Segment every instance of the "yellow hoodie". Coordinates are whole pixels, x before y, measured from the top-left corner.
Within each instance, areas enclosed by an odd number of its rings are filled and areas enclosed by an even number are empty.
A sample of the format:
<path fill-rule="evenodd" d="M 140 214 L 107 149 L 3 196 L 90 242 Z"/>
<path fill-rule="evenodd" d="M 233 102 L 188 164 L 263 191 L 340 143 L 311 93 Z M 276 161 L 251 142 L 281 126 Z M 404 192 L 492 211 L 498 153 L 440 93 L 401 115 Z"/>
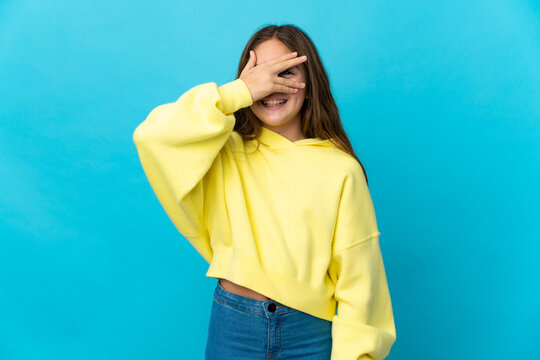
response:
<path fill-rule="evenodd" d="M 256 152 L 256 140 L 244 141 L 233 128 L 235 124 L 234 112 L 253 103 L 250 91 L 243 80 L 237 79 L 218 87 L 214 81 L 197 85 L 180 96 L 176 102 L 157 106 L 135 130 L 133 136 L 144 171 L 160 203 L 178 230 L 210 265 L 206 277 L 224 278 L 251 289 L 293 308 L 332 322 L 332 360 L 382 359 L 387 356 L 396 338 L 392 307 L 379 242 L 379 235 L 373 205 L 361 166 L 353 157 L 339 149 L 328 140 L 310 138 L 294 141 L 263 127 L 259 148 Z"/>

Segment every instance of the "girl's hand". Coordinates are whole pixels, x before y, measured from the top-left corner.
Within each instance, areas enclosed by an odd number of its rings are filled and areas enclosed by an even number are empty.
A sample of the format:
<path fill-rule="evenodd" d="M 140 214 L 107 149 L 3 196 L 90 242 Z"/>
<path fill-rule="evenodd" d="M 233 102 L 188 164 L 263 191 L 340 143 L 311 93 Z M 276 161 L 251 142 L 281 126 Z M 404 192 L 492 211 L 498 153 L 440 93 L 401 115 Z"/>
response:
<path fill-rule="evenodd" d="M 298 89 L 305 87 L 305 83 L 277 76 L 282 72 L 290 68 L 307 60 L 307 56 L 296 57 L 297 53 L 288 53 L 259 64 L 255 67 L 256 61 L 256 55 L 254 51 L 250 51 L 250 57 L 239 78 L 245 82 L 249 89 L 254 103 L 255 102 L 271 94 L 279 92 L 284 93 L 296 93 Z"/>

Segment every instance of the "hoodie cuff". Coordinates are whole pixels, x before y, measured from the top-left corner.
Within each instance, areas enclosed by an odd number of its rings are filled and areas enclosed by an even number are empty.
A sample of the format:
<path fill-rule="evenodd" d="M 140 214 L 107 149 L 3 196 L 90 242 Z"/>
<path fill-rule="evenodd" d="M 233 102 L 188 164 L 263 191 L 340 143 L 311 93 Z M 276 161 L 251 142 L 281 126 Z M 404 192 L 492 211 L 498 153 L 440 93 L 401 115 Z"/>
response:
<path fill-rule="evenodd" d="M 242 79 L 238 78 L 238 79 L 224 84 L 218 87 L 219 92 L 221 97 L 222 112 L 226 114 L 226 115 L 231 114 L 240 109 L 246 107 L 253 105 L 253 100 L 250 91 L 248 87 Z"/>

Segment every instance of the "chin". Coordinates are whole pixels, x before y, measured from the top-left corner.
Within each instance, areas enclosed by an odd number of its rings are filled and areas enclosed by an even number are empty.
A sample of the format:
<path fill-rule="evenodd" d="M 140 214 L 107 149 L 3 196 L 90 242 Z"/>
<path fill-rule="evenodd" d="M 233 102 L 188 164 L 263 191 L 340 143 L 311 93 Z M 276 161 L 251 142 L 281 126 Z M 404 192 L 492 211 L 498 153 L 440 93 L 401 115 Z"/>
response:
<path fill-rule="evenodd" d="M 293 120 L 293 118 L 289 118 L 275 117 L 276 118 L 260 117 L 258 115 L 258 119 L 264 124 L 275 127 L 281 126 L 288 123 Z"/>
<path fill-rule="evenodd" d="M 296 115 L 291 115 L 289 111 L 283 114 L 277 113 L 273 114 L 269 114 L 267 110 L 263 108 L 263 105 L 257 104 L 258 108 L 253 112 L 258 119 L 263 123 L 267 125 L 275 127 L 283 125 L 293 120 Z"/>

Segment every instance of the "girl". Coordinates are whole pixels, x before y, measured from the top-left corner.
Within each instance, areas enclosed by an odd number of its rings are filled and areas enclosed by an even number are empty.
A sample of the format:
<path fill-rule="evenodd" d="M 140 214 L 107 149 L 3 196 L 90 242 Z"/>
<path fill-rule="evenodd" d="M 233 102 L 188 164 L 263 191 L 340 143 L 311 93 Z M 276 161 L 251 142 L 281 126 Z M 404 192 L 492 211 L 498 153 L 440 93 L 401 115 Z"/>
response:
<path fill-rule="evenodd" d="M 143 169 L 159 201 L 178 230 L 210 265 L 206 276 L 218 279 L 214 293 L 205 356 L 206 360 L 225 359 L 242 359 L 381 360 L 387 356 L 396 338 L 391 301 L 379 244 L 379 234 L 365 170 L 355 154 L 340 121 L 338 110 L 331 93 L 328 78 L 314 44 L 303 31 L 293 25 L 271 26 L 260 29 L 250 38 L 243 51 L 235 80 L 219 86 L 213 82 L 197 85 L 180 96 L 175 102 L 157 106 L 136 129 L 133 135 Z"/>

